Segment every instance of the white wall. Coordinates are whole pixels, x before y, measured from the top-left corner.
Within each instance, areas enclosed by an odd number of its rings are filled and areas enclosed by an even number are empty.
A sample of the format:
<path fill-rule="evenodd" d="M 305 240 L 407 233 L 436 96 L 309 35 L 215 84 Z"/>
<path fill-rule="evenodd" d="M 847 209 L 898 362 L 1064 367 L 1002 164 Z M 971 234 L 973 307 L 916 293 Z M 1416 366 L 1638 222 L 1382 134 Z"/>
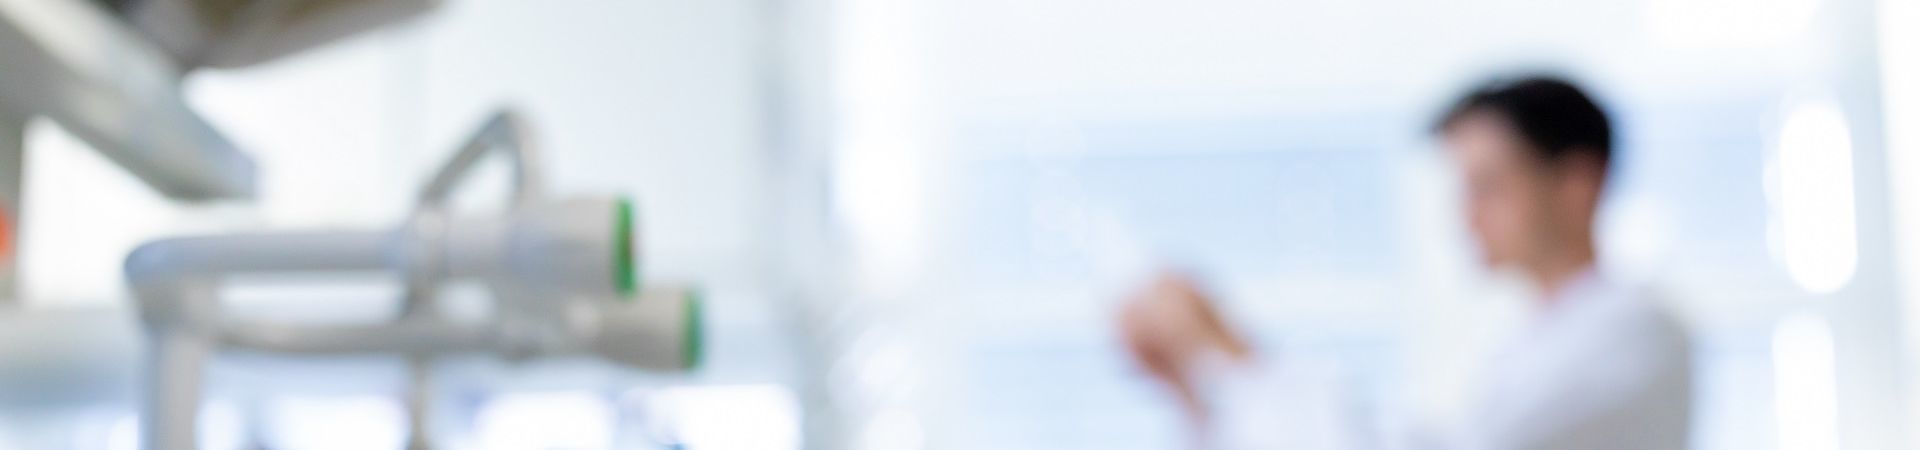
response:
<path fill-rule="evenodd" d="M 1900 277 L 1903 289 L 1902 304 L 1906 335 L 1902 351 L 1906 374 L 1914 374 L 1915 361 L 1920 361 L 1920 327 L 1913 326 L 1920 323 L 1920 269 L 1920 234 L 1911 230 L 1920 230 L 1920 4 L 1896 0 L 1879 1 L 1879 52 L 1884 100 L 1889 180 L 1891 184 L 1896 227 L 1899 249 Z M 1904 406 L 1909 413 L 1920 410 L 1920 390 L 1909 389 L 1909 397 Z M 1909 417 L 1909 430 L 1920 433 L 1920 417 Z M 1920 434 L 1912 434 L 1908 441 L 1920 441 Z"/>
<path fill-rule="evenodd" d="M 738 279 L 761 275 L 760 253 L 769 221 L 764 212 L 768 176 L 762 65 L 760 2 L 745 0 L 688 2 L 660 0 L 618 2 L 574 1 L 456 1 L 413 31 L 396 38 L 401 61 L 394 70 L 419 75 L 402 81 L 397 93 L 416 100 L 402 142 L 416 150 L 402 166 L 420 172 L 437 163 L 437 155 L 492 107 L 511 104 L 523 108 L 537 124 L 560 192 L 625 191 L 637 196 L 647 268 L 665 277 L 722 276 Z"/>

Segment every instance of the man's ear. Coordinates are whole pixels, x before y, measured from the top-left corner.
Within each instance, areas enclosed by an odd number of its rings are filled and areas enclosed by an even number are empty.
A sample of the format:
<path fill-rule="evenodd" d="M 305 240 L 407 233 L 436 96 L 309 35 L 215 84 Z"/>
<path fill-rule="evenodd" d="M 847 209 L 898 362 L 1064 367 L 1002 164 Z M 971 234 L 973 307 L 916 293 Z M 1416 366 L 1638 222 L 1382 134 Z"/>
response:
<path fill-rule="evenodd" d="M 1558 163 L 1559 175 L 1558 185 L 1562 196 L 1559 201 L 1574 204 L 1593 206 L 1597 205 L 1607 177 L 1607 166 L 1594 152 L 1582 151 L 1572 151 L 1562 157 Z"/>

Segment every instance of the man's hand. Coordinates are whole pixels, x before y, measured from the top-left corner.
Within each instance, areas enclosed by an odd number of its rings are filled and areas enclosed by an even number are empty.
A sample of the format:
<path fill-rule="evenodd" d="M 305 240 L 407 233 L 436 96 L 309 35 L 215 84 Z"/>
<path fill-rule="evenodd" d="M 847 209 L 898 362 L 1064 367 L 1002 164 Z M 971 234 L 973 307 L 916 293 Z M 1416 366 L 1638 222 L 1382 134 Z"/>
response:
<path fill-rule="evenodd" d="M 1136 362 L 1152 376 L 1170 389 L 1196 425 L 1205 423 L 1207 407 L 1202 401 L 1192 378 L 1197 365 L 1207 358 L 1221 358 L 1228 362 L 1246 361 L 1252 356 L 1248 346 L 1222 319 L 1208 296 L 1192 281 L 1183 275 L 1168 273 L 1159 276 L 1152 284 L 1128 298 L 1119 317 L 1120 331 Z"/>

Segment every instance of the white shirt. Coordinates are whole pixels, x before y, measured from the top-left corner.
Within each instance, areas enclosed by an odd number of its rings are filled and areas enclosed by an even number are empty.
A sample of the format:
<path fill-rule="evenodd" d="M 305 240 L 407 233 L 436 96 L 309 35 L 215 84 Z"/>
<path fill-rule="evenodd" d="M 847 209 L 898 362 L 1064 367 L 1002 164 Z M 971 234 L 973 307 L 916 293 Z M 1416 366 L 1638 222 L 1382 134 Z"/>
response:
<path fill-rule="evenodd" d="M 1572 283 L 1534 314 L 1527 328 L 1504 346 L 1483 370 L 1480 392 L 1464 423 L 1444 429 L 1390 436 L 1367 436 L 1331 389 L 1323 388 L 1332 377 L 1290 367 L 1285 370 L 1235 369 L 1205 375 L 1216 426 L 1210 446 L 1225 450 L 1396 448 L 1462 450 L 1684 449 L 1688 446 L 1691 399 L 1691 349 L 1683 324 L 1658 304 L 1646 289 L 1616 284 L 1590 274 Z"/>

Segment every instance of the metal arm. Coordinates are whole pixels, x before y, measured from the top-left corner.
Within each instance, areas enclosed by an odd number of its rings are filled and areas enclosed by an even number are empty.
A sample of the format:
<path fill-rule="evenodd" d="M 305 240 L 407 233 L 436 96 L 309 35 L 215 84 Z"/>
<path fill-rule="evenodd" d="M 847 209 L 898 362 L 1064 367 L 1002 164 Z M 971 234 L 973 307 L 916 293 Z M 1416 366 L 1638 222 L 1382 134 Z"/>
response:
<path fill-rule="evenodd" d="M 513 202 L 520 204 L 539 197 L 544 189 L 544 181 L 541 177 L 542 168 L 525 119 L 510 109 L 495 113 L 441 168 L 421 191 L 419 199 L 419 209 L 437 209 L 443 206 L 455 189 L 490 151 L 499 151 L 510 160 L 513 179 Z"/>
<path fill-rule="evenodd" d="M 44 116 L 52 119 L 159 192 L 181 200 L 249 198 L 254 194 L 255 163 L 188 106 L 179 91 L 181 69 L 158 49 L 104 11 L 84 1 L 0 0 L 0 62 L 0 106 L 24 116 Z"/>
<path fill-rule="evenodd" d="M 561 354 L 593 354 L 638 368 L 685 371 L 699 362 L 699 306 L 691 291 L 664 299 L 627 301 L 634 288 L 630 205 L 616 196 L 543 199 L 534 158 L 520 119 L 509 112 L 496 115 L 436 174 L 421 194 L 421 208 L 406 226 L 384 231 L 261 233 L 161 240 L 143 246 L 128 257 L 126 275 L 136 294 L 151 342 L 150 379 L 145 414 L 146 448 L 153 450 L 194 449 L 195 416 L 207 363 L 219 349 L 232 348 L 281 353 L 382 353 L 406 355 L 410 361 L 409 411 L 414 432 L 410 447 L 430 448 L 431 358 L 453 352 L 489 352 L 509 357 Z M 257 273 L 329 273 L 393 271 L 407 280 L 406 308 L 399 320 L 385 324 L 337 326 L 229 322 L 223 317 L 218 287 L 230 275 Z M 505 213 L 459 216 L 446 214 L 444 201 L 485 154 L 503 149 L 515 167 L 515 202 Z M 427 307 L 439 284 L 460 280 L 485 280 L 494 293 L 497 313 L 489 323 L 448 323 Z"/>
<path fill-rule="evenodd" d="M 492 116 L 441 168 L 421 190 L 412 225 L 420 240 L 417 256 L 418 263 L 433 267 L 441 266 L 447 259 L 438 242 L 445 240 L 446 204 L 454 191 L 490 151 L 498 151 L 508 158 L 513 181 L 511 199 L 515 205 L 527 203 L 540 196 L 544 183 L 540 176 L 539 159 L 525 120 L 512 110 L 503 110 Z M 406 401 L 410 430 L 408 447 L 417 450 L 432 448 L 430 428 L 433 384 L 431 357 L 416 354 L 407 360 L 408 390 Z M 430 320 L 439 274 L 424 270 L 409 271 L 402 302 L 401 321 Z"/>

